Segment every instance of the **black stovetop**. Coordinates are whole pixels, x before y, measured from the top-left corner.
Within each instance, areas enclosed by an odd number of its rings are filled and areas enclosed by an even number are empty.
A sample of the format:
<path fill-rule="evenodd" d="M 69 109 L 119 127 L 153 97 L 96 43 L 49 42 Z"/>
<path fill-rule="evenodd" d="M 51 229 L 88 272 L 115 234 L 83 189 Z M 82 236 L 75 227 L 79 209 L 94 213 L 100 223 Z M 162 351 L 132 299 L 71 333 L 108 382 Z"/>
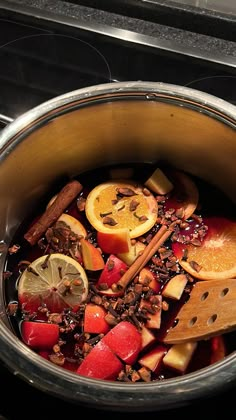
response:
<path fill-rule="evenodd" d="M 86 86 L 114 81 L 141 80 L 164 82 L 187 86 L 213 94 L 235 104 L 236 100 L 236 61 L 223 62 L 217 59 L 197 56 L 195 52 L 181 52 L 171 48 L 160 48 L 156 45 L 135 39 L 128 39 L 122 31 L 107 30 L 102 33 L 91 26 L 87 29 L 76 24 L 64 25 L 62 20 L 44 19 L 28 14 L 6 11 L 0 7 L 0 113 L 14 119 L 21 114 L 44 101 L 66 92 Z M 19 417 L 44 420 L 53 417 L 58 419 L 66 417 L 63 411 L 67 410 L 67 416 L 81 415 L 82 408 L 43 394 L 7 371 L 5 367 L 0 365 L 1 385 L 0 413 L 8 419 L 15 419 Z M 220 396 L 186 407 L 157 414 L 167 417 L 175 415 L 188 416 L 194 412 L 199 416 L 203 414 L 203 409 L 209 408 L 211 415 L 218 414 L 222 400 L 227 408 L 233 407 L 235 388 Z M 92 408 L 86 408 L 86 416 L 99 414 L 109 417 L 122 414 L 99 411 Z M 14 399 L 14 405 L 7 401 L 8 396 Z M 142 417 L 143 413 L 136 413 L 135 417 Z M 32 400 L 34 408 L 29 408 Z"/>

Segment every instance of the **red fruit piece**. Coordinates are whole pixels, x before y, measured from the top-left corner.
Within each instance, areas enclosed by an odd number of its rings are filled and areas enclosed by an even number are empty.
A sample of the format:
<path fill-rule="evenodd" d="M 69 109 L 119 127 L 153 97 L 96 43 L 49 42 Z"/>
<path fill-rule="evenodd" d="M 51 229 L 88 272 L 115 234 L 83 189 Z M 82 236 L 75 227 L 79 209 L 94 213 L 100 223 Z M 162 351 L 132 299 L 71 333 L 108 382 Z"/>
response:
<path fill-rule="evenodd" d="M 97 241 L 99 246 L 102 250 L 104 253 L 113 254 L 124 253 L 129 252 L 131 246 L 131 242 L 129 232 L 129 230 L 125 228 L 123 229 L 119 229 L 109 232 L 97 232 Z"/>
<path fill-rule="evenodd" d="M 102 256 L 100 250 L 87 240 L 83 238 L 80 241 L 81 246 L 82 258 L 84 266 L 85 269 L 93 271 L 102 270 L 104 267 L 104 261 Z"/>
<path fill-rule="evenodd" d="M 109 324 L 105 321 L 105 317 L 107 313 L 105 309 L 104 308 L 100 306 L 95 304 L 90 303 L 86 305 L 84 316 L 84 332 L 99 334 L 101 333 L 106 334 L 110 329 Z"/>
<path fill-rule="evenodd" d="M 142 343 L 141 334 L 134 325 L 126 321 L 122 321 L 109 331 L 102 340 L 115 354 L 127 364 L 131 364 L 131 365 L 135 362 L 142 347 Z"/>
<path fill-rule="evenodd" d="M 124 273 L 128 268 L 128 266 L 121 260 L 117 257 L 115 255 L 111 254 L 108 259 L 102 272 L 98 280 L 97 285 L 98 289 L 101 284 L 105 284 L 110 288 L 113 284 L 118 282 Z"/>
<path fill-rule="evenodd" d="M 46 349 L 50 349 L 58 342 L 59 336 L 59 326 L 56 324 L 52 324 L 41 322 L 23 321 L 21 325 L 21 333 L 23 341 L 30 347 L 36 349 L 42 350 Z"/>
<path fill-rule="evenodd" d="M 211 352 L 210 363 L 212 364 L 223 359 L 227 354 L 225 342 L 224 338 L 221 334 L 220 336 L 216 336 L 211 338 Z"/>
<path fill-rule="evenodd" d="M 123 368 L 123 364 L 116 356 L 113 352 L 106 344 L 102 339 L 90 352 L 83 361 L 77 370 L 78 374 L 89 377 L 98 379 L 115 380 L 120 372 Z"/>

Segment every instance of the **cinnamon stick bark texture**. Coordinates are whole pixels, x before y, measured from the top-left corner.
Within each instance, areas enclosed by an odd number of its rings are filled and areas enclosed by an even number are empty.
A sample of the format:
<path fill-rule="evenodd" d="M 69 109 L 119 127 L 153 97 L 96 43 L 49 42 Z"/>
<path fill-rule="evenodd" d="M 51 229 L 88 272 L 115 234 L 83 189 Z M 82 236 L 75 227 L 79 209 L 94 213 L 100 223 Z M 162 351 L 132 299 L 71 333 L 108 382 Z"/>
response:
<path fill-rule="evenodd" d="M 31 245 L 35 245 L 37 242 L 50 226 L 60 217 L 63 212 L 71 203 L 77 196 L 82 190 L 83 187 L 78 181 L 74 180 L 65 185 L 62 189 L 58 194 L 55 200 L 50 207 L 49 206 L 37 222 L 31 226 L 24 236 L 24 237 Z"/>
<path fill-rule="evenodd" d="M 118 288 L 121 290 L 125 289 L 132 280 L 147 263 L 162 245 L 169 237 L 173 232 L 176 222 L 174 222 L 169 226 L 163 225 L 159 230 L 154 236 L 143 252 L 134 262 L 124 274 L 121 278 L 117 283 Z"/>

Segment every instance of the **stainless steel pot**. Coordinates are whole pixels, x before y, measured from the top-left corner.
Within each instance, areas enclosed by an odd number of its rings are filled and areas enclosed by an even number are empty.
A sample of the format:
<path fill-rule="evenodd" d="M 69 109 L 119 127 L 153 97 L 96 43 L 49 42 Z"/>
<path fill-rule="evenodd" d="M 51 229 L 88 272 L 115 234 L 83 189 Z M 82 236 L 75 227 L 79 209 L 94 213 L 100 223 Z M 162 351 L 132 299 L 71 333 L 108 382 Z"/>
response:
<path fill-rule="evenodd" d="M 236 107 L 222 100 L 204 93 L 179 86 L 147 82 L 123 82 L 95 86 L 65 94 L 41 105 L 20 117 L 3 130 L 0 137 L 0 198 L 0 239 L 8 244 L 18 226 L 31 209 L 49 189 L 54 181 L 64 175 L 73 176 L 93 168 L 113 163 L 130 162 L 157 162 L 161 160 L 206 180 L 222 189 L 236 204 L 236 190 L 235 186 L 236 172 Z M 224 360 L 199 371 L 178 378 L 159 382 L 128 384 L 95 380 L 79 376 L 52 365 L 25 346 L 14 334 L 6 316 L 2 277 L 6 256 L 3 251 L 0 260 L 1 267 L 0 300 L 1 317 L 0 322 L 0 357 L 12 372 L 39 389 L 72 402 L 105 409 L 124 411 L 151 411 L 171 408 L 185 405 L 195 400 L 215 395 L 236 383 L 236 353 L 227 356 Z"/>

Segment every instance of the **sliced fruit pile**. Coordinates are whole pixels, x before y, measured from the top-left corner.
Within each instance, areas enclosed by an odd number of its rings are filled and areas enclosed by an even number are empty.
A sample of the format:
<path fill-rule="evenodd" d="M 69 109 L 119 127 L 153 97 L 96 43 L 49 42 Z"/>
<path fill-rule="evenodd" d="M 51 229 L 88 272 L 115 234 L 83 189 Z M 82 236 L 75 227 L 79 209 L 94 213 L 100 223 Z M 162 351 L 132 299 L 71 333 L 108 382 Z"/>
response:
<path fill-rule="evenodd" d="M 169 328 L 173 325 L 179 308 L 183 305 L 196 281 L 217 278 L 223 279 L 236 276 L 236 222 L 223 218 L 209 217 L 205 219 L 195 213 L 199 203 L 199 194 L 197 186 L 190 176 L 180 171 L 170 169 L 165 173 L 159 167 L 141 184 L 130 179 L 116 180 L 123 174 L 122 170 L 111 172 L 112 180 L 94 186 L 86 196 L 80 196 L 69 209 L 77 207 L 78 219 L 68 212 L 68 207 L 48 228 L 35 246 L 41 256 L 26 264 L 18 281 L 18 298 L 22 319 L 20 329 L 23 341 L 43 357 L 58 365 L 82 375 L 100 379 L 126 381 L 150 381 L 183 374 L 190 370 L 198 353 L 199 343 L 191 342 L 169 346 L 164 343 Z M 120 287 L 120 280 L 130 272 L 162 226 L 170 227 L 175 226 L 169 239 L 160 245 L 156 252 L 150 255 L 148 260 L 129 281 L 124 289 Z M 207 362 L 203 360 L 201 367 L 219 360 L 227 354 L 223 337 L 210 339 Z M 47 218 L 47 213 L 55 200 L 55 196 L 48 204 L 44 216 L 44 223 Z M 126 171 L 125 176 L 134 172 Z"/>

